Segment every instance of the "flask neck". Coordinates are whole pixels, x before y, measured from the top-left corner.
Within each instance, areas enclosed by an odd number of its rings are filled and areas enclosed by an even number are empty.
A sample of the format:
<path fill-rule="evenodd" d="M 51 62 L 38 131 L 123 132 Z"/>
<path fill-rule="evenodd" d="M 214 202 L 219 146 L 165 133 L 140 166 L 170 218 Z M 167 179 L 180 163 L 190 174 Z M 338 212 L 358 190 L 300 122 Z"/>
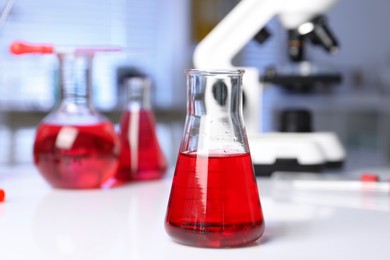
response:
<path fill-rule="evenodd" d="M 188 89 L 187 90 L 187 114 L 191 116 L 206 116 L 210 118 L 214 117 L 216 118 L 229 117 L 242 117 L 242 95 L 241 90 L 242 78 L 241 74 L 228 75 L 216 73 L 193 73 L 188 75 L 187 80 Z"/>
<path fill-rule="evenodd" d="M 222 155 L 248 153 L 249 149 L 242 117 L 242 95 L 241 88 L 243 71 L 239 70 L 229 71 L 206 71 L 191 70 L 186 71 L 187 77 L 187 113 L 186 122 L 180 149 L 180 152 L 187 153 L 195 153 L 206 156 L 211 154 Z"/>
<path fill-rule="evenodd" d="M 60 95 L 62 105 L 66 105 L 69 104 L 79 106 L 83 106 L 87 107 L 92 108 L 91 96 L 92 78 L 92 67 L 93 55 L 88 53 L 84 54 L 67 53 L 58 54 L 59 62 L 59 73 Z"/>
<path fill-rule="evenodd" d="M 127 98 L 126 108 L 131 111 L 136 110 L 150 110 L 151 106 L 150 95 L 151 83 L 150 79 L 146 78 L 136 77 L 126 79 L 125 83 Z"/>

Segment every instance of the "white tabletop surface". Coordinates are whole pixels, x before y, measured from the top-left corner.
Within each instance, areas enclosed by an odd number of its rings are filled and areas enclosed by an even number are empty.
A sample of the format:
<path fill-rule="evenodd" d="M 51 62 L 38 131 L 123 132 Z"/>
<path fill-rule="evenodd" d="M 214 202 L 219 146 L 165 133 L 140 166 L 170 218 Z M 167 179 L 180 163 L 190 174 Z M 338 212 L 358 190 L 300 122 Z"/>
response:
<path fill-rule="evenodd" d="M 230 249 L 209 249 L 184 246 L 173 242 L 165 232 L 163 224 L 171 183 L 171 177 L 167 177 L 163 180 L 130 184 L 112 189 L 83 191 L 54 190 L 48 186 L 33 167 L 4 168 L 0 169 L 0 187 L 6 191 L 6 201 L 0 204 L 0 260 L 25 259 L 32 260 L 36 259 L 43 260 L 79 259 L 83 260 L 118 259 L 128 260 L 147 259 L 187 260 L 224 259 L 281 259 L 285 260 L 302 259 L 318 260 L 351 259 L 355 260 L 380 259 L 390 259 L 390 203 L 389 194 L 374 195 L 361 192 L 344 193 L 336 192 L 319 193 L 311 192 L 287 201 L 281 201 L 272 196 L 270 179 L 258 179 L 260 193 L 266 224 L 265 234 L 259 241 L 247 247 Z"/>

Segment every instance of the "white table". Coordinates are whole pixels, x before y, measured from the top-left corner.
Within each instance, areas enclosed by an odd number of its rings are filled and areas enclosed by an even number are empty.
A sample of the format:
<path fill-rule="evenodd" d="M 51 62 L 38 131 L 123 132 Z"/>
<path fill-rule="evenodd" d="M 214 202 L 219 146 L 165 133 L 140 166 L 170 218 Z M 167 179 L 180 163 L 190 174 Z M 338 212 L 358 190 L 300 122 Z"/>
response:
<path fill-rule="evenodd" d="M 313 195 L 290 201 L 277 201 L 270 196 L 270 179 L 258 179 L 263 209 L 266 221 L 266 230 L 264 236 L 256 243 L 248 247 L 229 249 L 207 249 L 184 246 L 171 241 L 164 229 L 163 224 L 171 182 L 171 176 L 159 181 L 136 183 L 108 190 L 72 191 L 51 189 L 41 178 L 33 167 L 0 168 L 0 187 L 6 191 L 7 197 L 6 202 L 0 204 L 0 260 L 26 259 L 46 260 L 77 259 L 83 260 L 116 259 L 136 260 L 141 259 L 165 259 L 169 260 L 242 259 L 325 260 L 346 259 L 361 260 L 372 259 L 390 259 L 390 196 L 364 196 L 360 194 L 348 196 L 332 193 L 326 197 Z"/>

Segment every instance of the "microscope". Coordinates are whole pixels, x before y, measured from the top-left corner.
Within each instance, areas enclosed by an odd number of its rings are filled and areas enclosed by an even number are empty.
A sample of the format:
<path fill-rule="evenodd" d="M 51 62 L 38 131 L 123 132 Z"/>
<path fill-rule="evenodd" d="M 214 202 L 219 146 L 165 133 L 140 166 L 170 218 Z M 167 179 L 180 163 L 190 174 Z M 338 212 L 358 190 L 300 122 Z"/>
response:
<path fill-rule="evenodd" d="M 268 67 L 262 76 L 258 68 L 252 67 L 239 67 L 245 70 L 243 81 L 243 91 L 245 98 L 244 119 L 256 175 L 261 176 L 268 176 L 277 171 L 300 172 L 319 172 L 327 168 L 338 168 L 342 166 L 345 160 L 345 151 L 337 136 L 331 132 L 311 132 L 307 122 L 310 124 L 310 118 L 305 111 L 290 111 L 284 115 L 286 123 L 283 132 L 274 132 L 268 133 L 260 132 L 261 127 L 261 113 L 262 95 L 265 85 L 270 83 L 282 86 L 289 90 L 300 91 L 308 91 L 313 86 L 320 84 L 332 84 L 340 82 L 341 76 L 333 71 L 322 71 L 304 60 L 304 43 L 309 40 L 312 44 L 322 46 L 328 53 L 335 53 L 339 47 L 337 41 L 327 26 L 327 22 L 322 14 L 333 6 L 337 0 L 242 0 L 237 5 L 196 47 L 193 58 L 194 66 L 200 69 L 237 69 L 231 62 L 235 55 L 250 41 L 255 38 L 260 42 L 264 42 L 269 35 L 265 26 L 272 17 L 277 16 L 289 35 L 288 52 L 290 59 L 294 64 L 294 69 L 283 70 L 273 67 Z"/>
<path fill-rule="evenodd" d="M 342 78 L 340 73 L 329 67 L 325 68 L 311 63 L 305 59 L 305 47 L 308 42 L 313 45 L 317 45 L 321 47 L 328 53 L 333 54 L 337 53 L 339 47 L 336 39 L 328 26 L 327 20 L 324 15 L 317 15 L 309 21 L 301 25 L 297 28 L 290 28 L 287 30 L 288 34 L 288 43 L 287 47 L 290 64 L 284 67 L 267 66 L 264 74 L 261 78 L 264 83 L 271 83 L 280 86 L 293 93 L 303 93 L 312 92 L 318 86 L 323 86 L 328 87 L 332 85 L 340 83 Z M 264 26 L 254 38 L 260 43 L 264 43 L 270 34 Z"/>

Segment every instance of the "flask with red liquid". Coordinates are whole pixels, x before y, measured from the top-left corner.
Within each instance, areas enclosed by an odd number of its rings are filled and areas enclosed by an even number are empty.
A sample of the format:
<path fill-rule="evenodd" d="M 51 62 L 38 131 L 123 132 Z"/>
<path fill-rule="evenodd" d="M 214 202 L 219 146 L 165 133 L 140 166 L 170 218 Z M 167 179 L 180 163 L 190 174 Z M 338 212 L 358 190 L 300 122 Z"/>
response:
<path fill-rule="evenodd" d="M 60 98 L 55 107 L 43 120 L 38 127 L 33 148 L 34 162 L 40 173 L 53 187 L 69 189 L 85 189 L 100 188 L 106 181 L 114 176 L 118 168 L 120 143 L 111 122 L 95 110 L 91 99 L 93 51 L 57 53 L 59 61 L 59 72 Z"/>
<path fill-rule="evenodd" d="M 187 114 L 185 126 L 175 170 L 166 216 L 165 225 L 166 230 L 174 241 L 187 245 L 205 247 L 234 247 L 247 245 L 261 237 L 264 231 L 264 222 L 257 185 L 242 116 L 242 102 L 241 98 L 242 70 L 213 71 L 187 70 Z"/>
<path fill-rule="evenodd" d="M 127 91 L 127 97 L 126 106 L 122 115 L 120 125 L 120 141 L 121 145 L 120 162 L 120 166 L 116 178 L 121 181 L 138 180 L 148 180 L 161 178 L 165 173 L 167 165 L 164 155 L 160 147 L 156 133 L 154 116 L 151 108 L 150 99 L 150 93 L 151 81 L 146 77 L 137 76 L 126 79 L 124 83 Z"/>

